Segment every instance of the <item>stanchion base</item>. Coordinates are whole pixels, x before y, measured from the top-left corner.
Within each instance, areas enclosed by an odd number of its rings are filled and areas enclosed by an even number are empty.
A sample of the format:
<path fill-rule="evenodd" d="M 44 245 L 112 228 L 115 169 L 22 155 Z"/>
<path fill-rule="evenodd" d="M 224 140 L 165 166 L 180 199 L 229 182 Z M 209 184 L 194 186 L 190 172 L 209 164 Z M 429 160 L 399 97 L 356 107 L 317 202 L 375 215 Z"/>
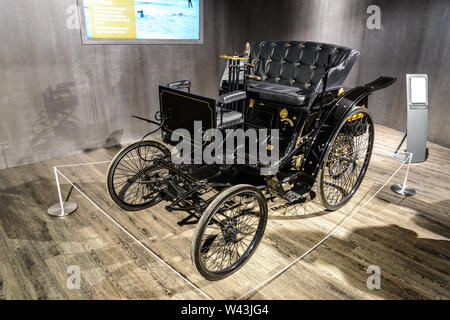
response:
<path fill-rule="evenodd" d="M 54 216 L 59 217 L 66 216 L 72 213 L 77 210 L 77 204 L 73 202 L 65 202 L 63 203 L 64 209 L 64 214 L 63 216 L 60 204 L 61 203 L 58 203 L 50 207 L 47 212 L 50 216 Z"/>
<path fill-rule="evenodd" d="M 389 156 L 396 160 L 397 160 L 401 162 L 406 162 L 410 155 L 411 154 L 407 153 L 400 152 L 398 153 L 389 154 Z"/>
<path fill-rule="evenodd" d="M 404 186 L 400 184 L 395 184 L 390 186 L 392 191 L 404 196 L 412 196 L 416 194 L 416 190 L 410 187 Z"/>

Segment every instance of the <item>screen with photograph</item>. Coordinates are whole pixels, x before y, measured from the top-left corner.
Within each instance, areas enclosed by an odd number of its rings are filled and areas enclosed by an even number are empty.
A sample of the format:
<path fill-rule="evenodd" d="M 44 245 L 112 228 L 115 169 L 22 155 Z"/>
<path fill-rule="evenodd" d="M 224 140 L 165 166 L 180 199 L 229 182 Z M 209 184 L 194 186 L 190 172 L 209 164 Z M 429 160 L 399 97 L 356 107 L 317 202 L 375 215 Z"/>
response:
<path fill-rule="evenodd" d="M 90 40 L 101 39 L 157 40 L 201 40 L 201 9 L 200 11 L 201 0 L 150 0 L 146 1 L 142 0 L 83 0 L 83 8 L 85 23 L 86 38 Z"/>

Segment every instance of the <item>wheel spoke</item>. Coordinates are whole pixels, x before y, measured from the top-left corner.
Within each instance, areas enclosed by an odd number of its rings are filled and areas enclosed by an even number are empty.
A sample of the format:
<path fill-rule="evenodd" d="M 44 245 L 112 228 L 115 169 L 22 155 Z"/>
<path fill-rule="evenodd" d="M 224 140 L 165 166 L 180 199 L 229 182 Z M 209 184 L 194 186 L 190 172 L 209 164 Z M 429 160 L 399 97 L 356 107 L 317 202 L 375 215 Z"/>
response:
<path fill-rule="evenodd" d="M 354 192 L 359 186 L 367 168 L 373 142 L 373 126 L 369 118 L 368 114 L 364 113 L 364 117 L 350 122 L 346 121 L 341 128 L 331 147 L 326 160 L 326 167 L 323 172 L 321 177 L 322 181 L 322 192 L 324 199 L 328 205 L 337 207 L 346 202 L 352 196 Z"/>
<path fill-rule="evenodd" d="M 165 157 L 164 149 L 153 143 L 142 142 L 133 146 L 123 154 L 116 158 L 117 163 L 112 167 L 112 171 L 109 175 L 111 190 L 117 197 L 120 202 L 127 206 L 144 206 L 153 203 L 158 196 L 165 185 L 166 180 L 164 178 L 168 176 L 168 170 L 164 168 L 154 165 L 156 159 Z"/>
<path fill-rule="evenodd" d="M 200 241 L 199 259 L 203 266 L 208 272 L 221 273 L 229 272 L 243 263 L 249 256 L 255 246 L 255 242 L 259 242 L 261 235 L 261 225 L 264 218 L 262 215 L 263 210 L 261 201 L 264 201 L 258 193 L 245 191 L 230 196 L 217 208 L 213 212 L 201 236 Z"/>

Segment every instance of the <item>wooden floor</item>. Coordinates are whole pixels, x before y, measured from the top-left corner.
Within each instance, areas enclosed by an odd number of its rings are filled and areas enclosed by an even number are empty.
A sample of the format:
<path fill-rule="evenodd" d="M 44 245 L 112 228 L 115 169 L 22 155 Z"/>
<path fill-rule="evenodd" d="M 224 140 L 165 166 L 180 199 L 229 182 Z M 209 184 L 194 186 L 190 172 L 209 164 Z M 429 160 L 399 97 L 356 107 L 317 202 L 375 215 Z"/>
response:
<path fill-rule="evenodd" d="M 377 125 L 374 155 L 364 182 L 354 199 L 344 208 L 335 212 L 326 212 L 313 200 L 303 205 L 285 206 L 282 202 L 268 203 L 271 210 L 265 236 L 255 255 L 239 272 L 221 282 L 208 282 L 197 274 L 190 260 L 190 246 L 195 224 L 177 224 L 187 216 L 182 213 L 169 213 L 164 210 L 164 204 L 139 212 L 124 212 L 114 205 L 105 191 L 106 164 L 62 168 L 61 172 L 74 183 L 95 203 L 168 264 L 190 281 L 185 281 L 163 263 L 146 251 L 102 214 L 95 206 L 74 190 L 70 198 L 79 205 L 77 212 L 65 218 L 52 218 L 46 214 L 47 208 L 58 201 L 52 167 L 58 165 L 111 160 L 118 148 L 103 149 L 0 171 L 0 299 L 205 299 L 204 294 L 214 299 L 235 299 L 241 297 L 248 299 L 450 299 L 450 150 L 429 143 L 429 158 L 427 162 L 412 165 L 408 184 L 417 189 L 417 196 L 406 198 L 392 193 L 388 186 L 402 181 L 405 167 L 371 201 L 367 202 L 401 164 L 388 157 L 401 138 L 401 132 Z M 342 220 L 345 225 L 321 245 L 272 281 L 253 291 L 256 286 L 302 255 L 322 239 Z M 381 269 L 381 289 L 368 289 L 366 283 L 368 277 L 367 266 L 376 265 Z M 81 289 L 70 290 L 67 286 L 68 266 L 79 266 L 81 273 Z M 63 182 L 63 191 L 66 195 L 70 185 Z"/>

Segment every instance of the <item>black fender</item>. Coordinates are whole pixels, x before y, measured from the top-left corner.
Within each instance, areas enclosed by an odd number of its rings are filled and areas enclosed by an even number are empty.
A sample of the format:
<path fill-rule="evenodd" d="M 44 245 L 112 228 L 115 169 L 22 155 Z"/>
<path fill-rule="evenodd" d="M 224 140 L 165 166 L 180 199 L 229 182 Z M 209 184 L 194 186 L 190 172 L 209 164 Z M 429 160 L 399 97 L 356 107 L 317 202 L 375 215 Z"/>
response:
<path fill-rule="evenodd" d="M 318 174 L 323 165 L 326 152 L 331 145 L 333 139 L 337 132 L 340 123 L 349 117 L 351 112 L 357 107 L 362 105 L 367 106 L 367 97 L 373 92 L 388 87 L 396 81 L 396 78 L 383 76 L 371 82 L 354 88 L 346 92 L 330 109 L 326 115 L 320 126 L 313 136 L 310 147 L 306 153 L 304 160 L 300 169 L 300 173 L 297 179 L 297 182 L 305 192 L 310 191 L 314 184 Z"/>

